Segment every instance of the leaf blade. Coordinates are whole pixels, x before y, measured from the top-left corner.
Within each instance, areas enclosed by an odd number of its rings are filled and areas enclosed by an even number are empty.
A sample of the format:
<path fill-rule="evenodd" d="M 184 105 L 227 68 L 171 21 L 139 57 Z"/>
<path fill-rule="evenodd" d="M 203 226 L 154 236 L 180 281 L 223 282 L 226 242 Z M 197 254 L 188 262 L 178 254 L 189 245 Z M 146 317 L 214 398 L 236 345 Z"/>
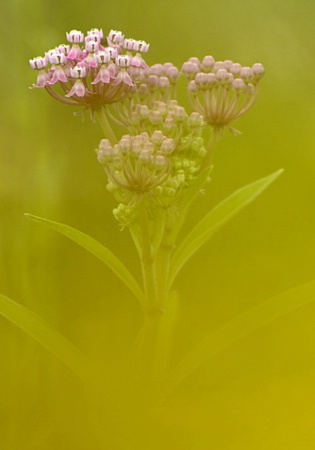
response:
<path fill-rule="evenodd" d="M 183 266 L 190 258 L 216 231 L 233 217 L 243 208 L 251 202 L 267 188 L 283 171 L 283 168 L 268 176 L 260 179 L 237 190 L 212 209 L 193 229 L 183 241 L 174 254 L 172 260 L 172 265 L 170 275 L 170 284 L 171 286 L 175 278 Z"/>
<path fill-rule="evenodd" d="M 282 316 L 286 315 L 299 308 L 315 300 L 315 281 L 297 287 L 271 298 L 254 307 L 250 308 L 238 315 L 228 322 L 210 334 L 199 343 L 183 358 L 171 372 L 168 377 L 168 389 L 171 390 L 183 381 L 190 375 L 197 370 L 209 360 L 233 344 L 255 331 L 267 325 Z"/>
<path fill-rule="evenodd" d="M 25 216 L 29 219 L 33 221 L 42 223 L 57 231 L 82 247 L 101 261 L 126 285 L 139 301 L 143 307 L 144 305 L 144 295 L 142 290 L 133 276 L 126 267 L 110 250 L 88 235 L 70 226 L 36 216 L 26 213 Z"/>
<path fill-rule="evenodd" d="M 75 373 L 81 378 L 86 380 L 90 378 L 89 361 L 83 353 L 49 324 L 30 310 L 0 293 L 0 315 L 2 316 L 25 332 L 53 354 Z"/>

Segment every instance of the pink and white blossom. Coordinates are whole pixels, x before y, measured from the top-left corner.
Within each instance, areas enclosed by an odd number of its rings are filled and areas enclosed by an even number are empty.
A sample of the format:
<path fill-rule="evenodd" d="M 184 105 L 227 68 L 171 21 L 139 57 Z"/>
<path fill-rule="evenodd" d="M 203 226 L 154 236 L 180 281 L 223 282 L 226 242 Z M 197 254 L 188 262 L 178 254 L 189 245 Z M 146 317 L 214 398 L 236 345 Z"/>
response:
<path fill-rule="evenodd" d="M 87 73 L 86 70 L 85 66 L 81 65 L 81 66 L 78 65 L 73 68 L 70 68 L 70 75 L 71 77 L 76 79 L 85 78 Z"/>
<path fill-rule="evenodd" d="M 112 85 L 117 85 L 121 83 L 129 86 L 132 87 L 134 86 L 134 83 L 131 78 L 127 71 L 125 71 L 124 69 L 120 71 L 117 76 L 112 83 Z"/>
<path fill-rule="evenodd" d="M 100 82 L 106 84 L 110 83 L 112 77 L 110 72 L 106 66 L 102 66 L 99 71 L 96 77 L 92 83 L 90 83 L 94 85 Z"/>
<path fill-rule="evenodd" d="M 124 39 L 124 36 L 122 32 L 115 30 L 111 30 L 107 38 L 109 46 L 113 46 L 114 44 L 118 44 L 118 45 L 122 43 Z"/>
<path fill-rule="evenodd" d="M 131 63 L 131 57 L 128 55 L 118 55 L 115 60 L 116 65 L 119 67 L 125 68 L 130 67 Z"/>
<path fill-rule="evenodd" d="M 84 40 L 84 34 L 80 31 L 76 30 L 72 30 L 68 33 L 67 31 L 66 35 L 68 42 L 75 44 L 78 44 L 83 42 Z"/>
<path fill-rule="evenodd" d="M 57 49 L 53 49 L 46 52 L 46 58 L 49 63 L 53 65 L 58 65 L 65 64 L 67 63 L 67 59 L 66 55 Z"/>
<path fill-rule="evenodd" d="M 41 88 L 45 87 L 48 83 L 49 79 L 50 78 L 48 73 L 44 70 L 39 70 L 38 73 L 37 78 L 37 82 L 31 87 L 37 88 Z"/>
<path fill-rule="evenodd" d="M 60 81 L 64 83 L 67 82 L 67 77 L 62 67 L 58 65 L 56 65 L 52 70 L 52 75 L 48 83 L 48 84 L 52 85 L 55 84 Z"/>
<path fill-rule="evenodd" d="M 86 89 L 83 83 L 80 79 L 77 79 L 72 88 L 66 96 L 66 97 L 70 97 L 74 95 L 75 95 L 80 98 L 84 97 L 85 95 Z"/>
<path fill-rule="evenodd" d="M 46 67 L 47 66 L 47 62 L 46 58 L 40 57 L 36 57 L 30 60 L 29 61 L 31 68 L 35 70 L 40 70 Z"/>
<path fill-rule="evenodd" d="M 54 98 L 69 105 L 80 105 L 94 109 L 104 105 L 123 101 L 128 96 L 132 97 L 134 93 L 138 92 L 139 83 L 143 83 L 147 77 L 146 72 L 148 68 L 141 54 L 147 51 L 149 46 L 144 40 L 126 39 L 121 31 L 111 30 L 108 35 L 106 47 L 102 45 L 104 35 L 101 29 L 93 28 L 84 35 L 81 31 L 75 29 L 66 33 L 67 42 L 46 52 L 45 57 L 37 57 L 30 60 L 30 65 L 33 69 L 38 71 L 37 82 L 33 87 L 45 87 L 48 93 Z M 62 89 L 55 89 L 58 84 L 62 84 Z"/>

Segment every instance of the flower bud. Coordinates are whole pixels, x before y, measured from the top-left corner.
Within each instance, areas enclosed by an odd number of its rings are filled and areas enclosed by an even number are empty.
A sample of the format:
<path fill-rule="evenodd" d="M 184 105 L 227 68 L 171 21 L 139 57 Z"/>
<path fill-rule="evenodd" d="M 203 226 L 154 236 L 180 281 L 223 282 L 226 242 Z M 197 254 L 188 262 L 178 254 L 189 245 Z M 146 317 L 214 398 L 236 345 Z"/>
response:
<path fill-rule="evenodd" d="M 145 162 L 150 162 L 152 158 L 151 153 L 146 149 L 147 150 L 142 150 L 139 155 L 139 158 L 142 162 L 147 163 Z"/>
<path fill-rule="evenodd" d="M 242 66 L 238 63 L 233 63 L 229 69 L 229 72 L 236 76 L 238 76 L 240 73 L 242 69 Z"/>
<path fill-rule="evenodd" d="M 199 65 L 198 65 L 195 63 L 190 61 L 183 63 L 182 70 L 183 74 L 189 79 L 193 79 L 195 76 L 199 71 Z"/>
<path fill-rule="evenodd" d="M 155 163 L 158 167 L 162 167 L 165 166 L 166 162 L 166 160 L 164 156 L 162 155 L 157 155 L 155 158 Z"/>
<path fill-rule="evenodd" d="M 169 87 L 170 86 L 170 82 L 168 78 L 166 77 L 160 77 L 158 83 L 159 81 L 159 87 L 163 89 L 165 89 Z"/>
<path fill-rule="evenodd" d="M 202 63 L 202 67 L 205 72 L 210 72 L 212 69 L 215 63 L 215 61 L 213 57 L 211 56 L 205 56 L 203 59 Z"/>
<path fill-rule="evenodd" d="M 188 87 L 188 91 L 192 93 L 195 93 L 195 95 L 198 91 L 198 87 L 195 81 L 193 80 L 189 82 Z"/>
<path fill-rule="evenodd" d="M 159 80 L 158 76 L 154 75 L 150 75 L 147 79 L 146 81 L 147 85 L 151 90 L 157 87 L 159 83 Z"/>
<path fill-rule="evenodd" d="M 216 73 L 216 78 L 220 83 L 224 83 L 228 81 L 229 77 L 230 74 L 228 73 L 226 69 L 219 69 Z"/>
<path fill-rule="evenodd" d="M 158 130 L 155 130 L 151 137 L 151 142 L 156 145 L 160 145 L 164 139 L 164 135 L 163 135 L 162 131 Z"/>
<path fill-rule="evenodd" d="M 216 72 L 222 69 L 226 70 L 225 65 L 223 61 L 218 61 L 216 62 L 215 63 L 213 69 L 214 72 Z"/>
<path fill-rule="evenodd" d="M 160 149 L 163 153 L 172 153 L 174 150 L 176 146 L 175 142 L 174 140 L 170 138 L 165 138 L 161 144 Z"/>
<path fill-rule="evenodd" d="M 240 76 L 245 82 L 249 82 L 252 79 L 253 75 L 253 70 L 249 67 L 243 67 L 240 72 Z"/>
<path fill-rule="evenodd" d="M 236 80 L 235 78 L 232 84 L 232 86 L 236 91 L 240 91 L 244 89 L 245 88 L 245 84 L 244 80 L 240 78 L 236 78 Z"/>
<path fill-rule="evenodd" d="M 263 65 L 259 63 L 255 63 L 252 67 L 252 71 L 254 76 L 254 78 L 258 80 L 262 78 L 265 72 Z"/>

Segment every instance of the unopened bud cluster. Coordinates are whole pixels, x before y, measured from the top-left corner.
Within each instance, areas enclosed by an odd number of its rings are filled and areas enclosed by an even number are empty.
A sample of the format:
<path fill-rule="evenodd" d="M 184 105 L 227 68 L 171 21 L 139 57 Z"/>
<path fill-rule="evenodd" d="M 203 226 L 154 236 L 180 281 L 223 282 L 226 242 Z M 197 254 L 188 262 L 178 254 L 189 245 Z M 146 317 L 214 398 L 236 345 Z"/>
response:
<path fill-rule="evenodd" d="M 99 161 L 104 167 L 107 175 L 111 184 L 132 194 L 128 196 L 127 202 L 131 201 L 133 194 L 141 196 L 163 183 L 169 175 L 171 166 L 170 155 L 174 150 L 175 146 L 175 142 L 171 139 L 166 138 L 162 134 L 161 139 L 155 139 L 155 134 L 150 138 L 147 133 L 135 136 L 124 135 L 114 147 L 107 139 L 101 140 L 97 156 Z"/>
<path fill-rule="evenodd" d="M 30 60 L 30 64 L 33 69 L 38 71 L 37 83 L 32 87 L 44 88 L 57 100 L 70 105 L 80 105 L 94 109 L 110 104 L 121 101 L 128 96 L 131 91 L 135 89 L 135 83 L 142 77 L 144 72 L 148 67 L 141 54 L 148 52 L 149 46 L 146 42 L 132 39 L 126 39 L 121 32 L 111 30 L 105 41 L 102 30 L 98 29 L 91 29 L 85 37 L 81 31 L 73 30 L 66 34 L 68 44 L 63 44 L 47 52 L 44 57 L 37 57 Z"/>
<path fill-rule="evenodd" d="M 245 113 L 254 103 L 257 97 L 259 90 L 259 83 L 264 74 L 264 69 L 262 65 L 257 63 L 250 67 L 243 67 L 238 63 L 234 63 L 229 60 L 221 61 L 217 61 L 211 56 L 205 56 L 201 62 L 198 58 L 191 58 L 183 64 L 182 71 L 189 81 L 188 88 L 188 92 L 193 109 L 203 115 L 206 121 L 209 125 L 221 127 L 227 126 Z"/>
<path fill-rule="evenodd" d="M 174 139 L 178 144 L 186 135 L 187 139 L 186 146 L 188 146 L 195 137 L 200 135 L 206 124 L 205 123 L 202 115 L 197 112 L 193 112 L 189 115 L 184 107 L 180 106 L 176 100 L 171 100 L 168 102 L 157 100 L 150 104 L 136 103 L 133 102 L 127 110 L 119 105 L 116 105 L 117 118 L 124 127 L 126 127 L 131 134 L 138 134 L 144 131 L 152 133 L 156 130 L 161 130 L 163 134 Z"/>
<path fill-rule="evenodd" d="M 138 135 L 124 135 L 117 144 L 112 145 L 108 139 L 102 139 L 97 150 L 98 161 L 102 164 L 108 178 L 107 190 L 114 193 L 117 200 L 121 203 L 115 215 L 122 225 L 126 225 L 131 219 L 136 217 L 136 212 L 139 205 L 145 198 L 150 198 L 152 205 L 165 207 L 173 203 L 178 193 L 189 184 L 190 179 L 196 175 L 199 168 L 196 164 L 196 160 L 190 160 L 179 147 L 175 140 L 164 135 L 161 130 L 156 130 L 151 134 L 144 132 Z M 204 151 L 202 137 L 197 144 L 195 142 L 195 155 L 200 155 Z M 122 211 L 128 211 L 127 217 L 122 215 Z M 116 215 L 119 210 L 119 216 Z"/>

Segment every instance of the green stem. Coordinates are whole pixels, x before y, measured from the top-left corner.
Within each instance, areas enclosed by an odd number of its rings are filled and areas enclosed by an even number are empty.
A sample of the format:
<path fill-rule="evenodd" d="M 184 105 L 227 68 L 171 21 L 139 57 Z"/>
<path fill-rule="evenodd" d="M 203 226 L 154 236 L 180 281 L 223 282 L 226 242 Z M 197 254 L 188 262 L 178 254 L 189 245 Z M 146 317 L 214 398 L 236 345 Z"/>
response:
<path fill-rule="evenodd" d="M 212 126 L 211 129 L 211 133 L 207 146 L 207 154 L 204 159 L 201 169 L 201 171 L 202 171 L 209 167 L 212 163 L 214 159 L 215 151 L 215 149 L 219 141 L 223 136 L 224 132 L 224 128 L 221 126 Z"/>
<path fill-rule="evenodd" d="M 171 259 L 172 247 L 171 247 L 164 243 L 162 243 L 158 253 L 157 254 L 154 266 L 155 266 L 156 281 L 157 291 L 157 295 L 158 309 L 163 311 L 167 308 L 167 304 L 169 292 L 168 277 Z"/>
<path fill-rule="evenodd" d="M 101 106 L 101 108 L 95 110 L 95 114 L 102 129 L 106 138 L 110 141 L 112 145 L 116 144 L 118 141 L 112 129 L 105 112 L 105 108 Z"/>
<path fill-rule="evenodd" d="M 172 339 L 178 316 L 178 305 L 177 296 L 174 291 L 168 299 L 167 308 L 163 311 L 155 311 L 146 314 L 132 353 L 131 364 L 131 379 L 136 389 L 155 389 L 160 385 L 160 381 L 166 378 L 169 367 L 172 345 Z"/>
<path fill-rule="evenodd" d="M 157 309 L 157 301 L 156 282 L 154 270 L 154 260 L 153 256 L 152 247 L 150 227 L 150 223 L 146 206 L 145 202 L 143 201 L 140 208 L 139 217 L 139 221 L 141 236 L 141 256 L 140 254 L 143 275 L 144 279 L 144 287 L 147 307 L 150 309 Z"/>

